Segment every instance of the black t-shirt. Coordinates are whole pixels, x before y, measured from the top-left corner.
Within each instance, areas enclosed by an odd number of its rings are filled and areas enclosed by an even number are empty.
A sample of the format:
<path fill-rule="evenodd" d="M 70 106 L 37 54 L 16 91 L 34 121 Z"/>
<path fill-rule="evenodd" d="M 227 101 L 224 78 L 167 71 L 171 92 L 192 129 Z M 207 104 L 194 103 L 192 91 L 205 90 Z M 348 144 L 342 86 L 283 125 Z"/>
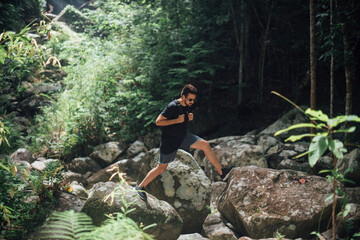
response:
<path fill-rule="evenodd" d="M 173 100 L 167 105 L 161 113 L 161 115 L 168 119 L 176 119 L 180 115 L 185 114 L 185 120 L 183 123 L 175 124 L 167 126 L 162 126 L 161 128 L 162 132 L 161 143 L 160 149 L 161 153 L 168 154 L 178 149 L 182 142 L 186 134 L 187 130 L 188 118 L 189 108 L 188 106 L 182 107 L 178 100 Z"/>

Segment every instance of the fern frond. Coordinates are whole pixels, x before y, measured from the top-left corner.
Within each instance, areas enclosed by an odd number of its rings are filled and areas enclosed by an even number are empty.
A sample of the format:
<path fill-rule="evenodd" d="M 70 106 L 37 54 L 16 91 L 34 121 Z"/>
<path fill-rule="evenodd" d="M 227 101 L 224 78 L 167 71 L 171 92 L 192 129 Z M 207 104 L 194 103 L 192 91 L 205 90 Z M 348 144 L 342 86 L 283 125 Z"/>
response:
<path fill-rule="evenodd" d="M 89 232 L 93 231 L 96 227 L 92 224 L 92 219 L 84 213 L 79 213 L 72 210 L 69 211 L 61 212 L 53 212 L 41 228 L 40 233 L 39 239 L 69 239 L 74 240 L 79 239 L 83 236 Z"/>

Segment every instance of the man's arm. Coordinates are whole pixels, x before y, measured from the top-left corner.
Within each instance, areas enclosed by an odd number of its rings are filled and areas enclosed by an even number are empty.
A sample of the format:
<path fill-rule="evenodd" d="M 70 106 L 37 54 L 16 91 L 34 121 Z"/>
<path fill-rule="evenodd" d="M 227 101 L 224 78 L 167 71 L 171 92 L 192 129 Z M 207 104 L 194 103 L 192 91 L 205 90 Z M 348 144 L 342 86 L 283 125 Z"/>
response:
<path fill-rule="evenodd" d="M 160 114 L 156 120 L 156 122 L 155 122 L 157 126 L 167 126 L 180 123 L 184 122 L 185 118 L 185 114 L 179 115 L 177 119 L 168 119 L 162 115 Z"/>

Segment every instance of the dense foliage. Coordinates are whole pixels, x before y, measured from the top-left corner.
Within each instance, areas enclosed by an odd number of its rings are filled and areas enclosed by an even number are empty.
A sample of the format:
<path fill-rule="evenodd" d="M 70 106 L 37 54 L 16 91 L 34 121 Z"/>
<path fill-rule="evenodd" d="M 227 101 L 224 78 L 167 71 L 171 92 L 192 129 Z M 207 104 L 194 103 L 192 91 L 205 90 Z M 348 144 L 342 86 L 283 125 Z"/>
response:
<path fill-rule="evenodd" d="M 242 134 L 267 125 L 289 108 L 285 103 L 269 94 L 272 89 L 292 98 L 298 104 L 308 105 L 310 92 L 309 69 L 309 1 L 251 0 L 232 1 L 210 0 L 187 1 L 181 0 L 142 1 L 96 0 L 79 10 L 74 7 L 68 7 L 61 22 L 51 22 L 41 14 L 40 0 L 1 1 L 0 6 L 0 123 L 0 151 L 7 154 L 19 147 L 27 146 L 35 153 L 65 161 L 77 156 L 89 154 L 94 146 L 109 140 L 129 142 L 156 130 L 154 120 L 169 101 L 179 96 L 181 87 L 186 83 L 193 83 L 200 91 L 196 104 L 196 112 L 193 132 L 205 137 Z M 331 9 L 328 0 L 316 2 L 318 106 L 326 112 L 333 110 L 336 115 L 359 114 L 360 110 L 357 105 L 347 106 L 360 101 L 359 86 L 355 81 L 359 74 L 359 61 L 360 37 L 359 32 L 360 2 L 355 0 L 338 0 Z M 27 178 L 13 171 L 15 165 L 5 156 L 0 156 L 0 179 L 2 187 L 0 201 L 3 224 L 11 220 L 21 227 L 21 231 L 6 231 L 15 238 L 25 233 L 28 219 L 38 217 L 34 225 L 44 218 L 46 212 L 38 214 L 31 209 L 43 210 L 39 205 L 51 202 L 53 191 L 61 187 L 59 183 L 49 189 L 42 181 L 58 173 L 59 166 L 50 166 L 43 174 L 35 173 Z M 45 84 L 60 84 L 61 90 L 47 94 L 34 94 L 45 103 L 31 112 L 19 103 L 27 100 L 29 87 Z M 335 91 L 330 94 L 329 85 L 330 59 L 334 59 Z M 26 130 L 21 130 L 17 124 L 19 117 L 25 115 L 31 122 Z M 24 189 L 34 191 L 41 202 L 24 201 L 29 195 Z M 65 72 L 60 79 L 44 77 L 44 73 Z M 332 93 L 335 97 L 334 106 L 329 106 L 329 98 Z"/>
<path fill-rule="evenodd" d="M 192 83 L 200 89 L 197 114 L 194 131 L 201 135 L 217 136 L 227 134 L 241 134 L 269 123 L 283 112 L 287 107 L 269 94 L 271 89 L 288 93 L 298 104 L 307 104 L 309 94 L 308 61 L 308 21 L 308 5 L 303 1 L 191 1 L 120 1 L 108 0 L 95 2 L 80 11 L 72 7 L 67 10 L 65 21 L 72 29 L 53 23 L 51 29 L 57 31 L 46 44 L 46 51 L 53 54 L 65 64 L 64 69 L 67 74 L 62 83 L 64 87 L 60 94 L 47 98 L 52 104 L 42 109 L 42 114 L 37 116 L 37 127 L 27 139 L 36 148 L 46 146 L 49 155 L 86 154 L 92 146 L 110 139 L 130 141 L 154 130 L 154 120 L 167 102 L 178 96 L 181 88 L 185 83 Z M 343 71 L 344 67 L 341 26 L 345 24 L 356 29 L 358 3 L 354 1 L 336 7 L 334 30 L 330 32 L 328 2 L 317 3 L 317 20 L 319 44 L 319 86 L 318 101 L 322 109 L 328 110 L 328 72 L 328 56 L 333 53 L 336 58 L 336 112 L 344 111 L 345 84 Z M 25 76 L 14 76 L 7 67 L 3 67 L 2 84 L 16 86 L 18 92 L 22 90 L 21 82 L 29 78 L 33 71 L 30 64 L 20 64 L 17 72 Z M 349 33 L 352 40 L 352 55 L 354 70 L 358 65 L 356 54 L 358 50 L 358 35 Z M 0 98 L 4 103 L 10 98 L 5 96 L 8 92 Z M 212 119 L 204 124 L 196 124 L 204 119 Z M 8 106 L 0 110 L 6 112 L 12 107 Z M 31 61 L 36 56 L 26 57 Z M 358 101 L 355 94 L 353 101 Z"/>

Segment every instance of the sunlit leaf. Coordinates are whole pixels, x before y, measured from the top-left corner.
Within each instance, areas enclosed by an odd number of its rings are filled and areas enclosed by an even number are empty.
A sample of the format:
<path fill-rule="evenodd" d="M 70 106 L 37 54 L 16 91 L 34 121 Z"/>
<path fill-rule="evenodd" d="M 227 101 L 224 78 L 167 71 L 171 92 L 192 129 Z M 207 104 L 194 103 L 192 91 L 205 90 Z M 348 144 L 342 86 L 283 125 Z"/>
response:
<path fill-rule="evenodd" d="M 309 115 L 310 115 L 312 120 L 318 120 L 323 122 L 327 122 L 329 119 L 327 115 L 325 114 L 320 110 L 313 110 L 309 108 L 304 112 Z"/>
<path fill-rule="evenodd" d="M 326 198 L 324 202 L 325 202 L 329 201 L 333 199 L 333 194 L 332 194 Z"/>
<path fill-rule="evenodd" d="M 355 128 L 357 127 L 354 126 L 350 127 L 346 129 L 335 130 L 334 133 L 351 133 L 355 131 L 357 129 Z"/>
<path fill-rule="evenodd" d="M 293 158 L 293 159 L 297 159 L 302 157 L 308 154 L 310 152 L 308 151 L 305 152 L 294 157 Z"/>
<path fill-rule="evenodd" d="M 13 198 L 15 193 L 13 186 L 12 188 L 11 186 L 10 193 L 11 198 Z"/>
<path fill-rule="evenodd" d="M 317 135 L 313 134 L 303 134 L 301 135 L 293 135 L 286 139 L 285 142 L 289 141 L 294 142 L 299 140 L 305 137 L 313 137 Z"/>
<path fill-rule="evenodd" d="M 16 166 L 12 165 L 11 168 L 11 173 L 14 177 L 16 175 L 17 171 L 17 170 Z"/>
<path fill-rule="evenodd" d="M 327 149 L 329 144 L 327 136 L 319 135 L 315 137 L 314 137 L 309 147 L 309 163 L 312 168 L 324 153 Z"/>
<path fill-rule="evenodd" d="M 347 121 L 352 122 L 360 122 L 360 117 L 359 117 L 355 115 L 351 115 L 345 116 L 347 115 L 341 115 L 343 116 L 339 116 L 335 118 L 333 118 L 328 120 L 328 124 L 333 127 L 337 127 L 338 125 Z"/>
<path fill-rule="evenodd" d="M 350 204 L 346 204 L 343 214 L 344 219 L 349 213 L 351 209 L 351 205 Z"/>
<path fill-rule="evenodd" d="M 318 126 L 312 123 L 298 123 L 300 124 L 295 124 L 285 129 L 277 131 L 274 135 L 275 136 L 279 135 L 290 130 L 293 130 L 294 129 L 307 127 L 312 128 L 318 128 Z"/>
<path fill-rule="evenodd" d="M 29 174 L 26 169 L 23 169 L 23 171 L 24 175 L 27 180 L 29 179 Z"/>
<path fill-rule="evenodd" d="M 338 159 L 342 159 L 343 157 L 343 153 L 345 153 L 348 151 L 344 148 L 344 144 L 340 141 L 336 139 L 334 140 L 330 140 L 329 143 L 329 149 Z"/>

